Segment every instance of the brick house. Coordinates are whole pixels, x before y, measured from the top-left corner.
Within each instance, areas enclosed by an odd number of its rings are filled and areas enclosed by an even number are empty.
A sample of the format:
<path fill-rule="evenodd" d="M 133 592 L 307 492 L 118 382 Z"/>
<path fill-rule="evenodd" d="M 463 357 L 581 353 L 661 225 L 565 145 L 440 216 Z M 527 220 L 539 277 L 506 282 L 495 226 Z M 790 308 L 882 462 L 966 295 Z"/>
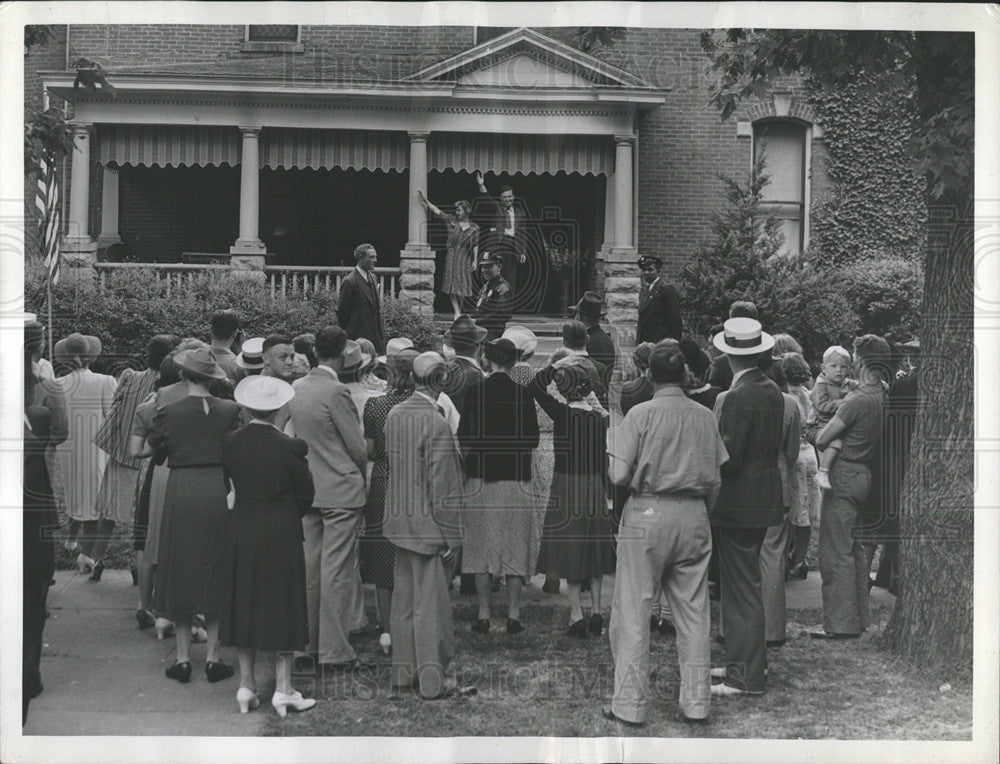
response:
<path fill-rule="evenodd" d="M 418 189 L 447 210 L 455 200 L 477 196 L 473 172 L 483 170 L 491 194 L 509 182 L 537 223 L 539 246 L 564 240 L 584 258 L 582 284 L 606 289 L 610 323 L 620 330 L 635 325 L 638 253 L 659 254 L 673 273 L 709 233 L 710 212 L 720 201 L 719 173 L 740 177 L 750 168 L 755 144 L 766 133 L 772 182 L 766 196 L 782 218 L 789 251 L 802 251 L 809 242 L 810 201 L 827 180 L 822 170 L 822 131 L 797 81 L 722 123 L 708 99 L 699 30 L 630 28 L 615 49 L 589 55 L 572 47 L 573 29 L 239 25 L 71 25 L 48 45 L 30 50 L 25 59 L 26 100 L 68 101 L 77 129 L 65 193 L 69 201 L 63 260 L 90 266 L 111 243 L 124 242 L 145 262 L 178 263 L 186 252 L 231 255 L 239 267 L 268 270 L 346 266 L 356 243 L 371 241 L 379 251 L 379 264 L 399 274 L 400 297 L 429 312 L 434 306 L 433 284 L 444 250 L 443 230 L 427 218 L 416 196 Z M 74 88 L 74 62 L 82 57 L 102 64 L 115 93 Z M 551 311 L 550 269 L 542 252 L 535 266 L 541 285 L 538 300 L 522 311 Z"/>

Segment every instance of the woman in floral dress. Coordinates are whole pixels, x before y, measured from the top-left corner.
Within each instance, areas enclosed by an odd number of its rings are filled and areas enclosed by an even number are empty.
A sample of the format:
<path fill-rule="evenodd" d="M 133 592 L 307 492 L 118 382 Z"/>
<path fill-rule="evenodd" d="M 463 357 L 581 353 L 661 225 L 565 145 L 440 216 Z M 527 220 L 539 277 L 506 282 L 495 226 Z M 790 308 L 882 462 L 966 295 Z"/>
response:
<path fill-rule="evenodd" d="M 455 215 L 449 215 L 427 200 L 418 189 L 418 197 L 427 210 L 444 221 L 448 227 L 447 253 L 441 290 L 448 295 L 453 309 L 455 320 L 461 315 L 463 298 L 473 296 L 473 276 L 476 270 L 480 228 L 471 219 L 471 204 L 463 199 L 455 203 Z"/>

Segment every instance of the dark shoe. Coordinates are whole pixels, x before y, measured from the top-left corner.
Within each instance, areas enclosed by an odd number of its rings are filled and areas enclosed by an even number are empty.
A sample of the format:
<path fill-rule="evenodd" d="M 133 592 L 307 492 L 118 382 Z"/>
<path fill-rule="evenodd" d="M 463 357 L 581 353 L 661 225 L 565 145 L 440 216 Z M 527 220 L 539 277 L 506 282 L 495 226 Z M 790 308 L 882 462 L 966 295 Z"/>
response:
<path fill-rule="evenodd" d="M 350 661 L 342 663 L 323 663 L 319 664 L 323 671 L 331 671 L 339 673 L 355 673 L 365 671 L 372 671 L 377 667 L 374 663 L 362 661 L 356 658 Z"/>
<path fill-rule="evenodd" d="M 506 630 L 507 634 L 512 635 L 522 632 L 525 629 L 518 619 L 507 618 Z"/>
<path fill-rule="evenodd" d="M 192 671 L 190 662 L 184 662 L 182 663 L 176 663 L 172 665 L 165 670 L 165 675 L 169 678 L 174 679 L 181 683 L 189 683 Z"/>
<path fill-rule="evenodd" d="M 138 586 L 138 573 L 137 568 L 133 566 L 130 570 L 132 581 L 132 586 Z"/>
<path fill-rule="evenodd" d="M 661 636 L 665 637 L 676 636 L 676 628 L 669 619 L 661 619 L 658 624 L 658 631 Z"/>
<path fill-rule="evenodd" d="M 317 657 L 314 653 L 309 655 L 300 655 L 293 658 L 293 675 L 315 675 L 318 665 Z"/>
<path fill-rule="evenodd" d="M 780 640 L 770 640 L 766 641 L 766 647 L 771 648 L 779 648 L 785 645 L 787 640 L 785 638 Z"/>
<path fill-rule="evenodd" d="M 136 611 L 136 617 L 140 631 L 153 627 L 156 619 L 148 610 L 141 608 Z"/>
<path fill-rule="evenodd" d="M 804 562 L 802 562 L 794 566 L 788 570 L 787 578 L 802 580 L 806 579 L 809 571 L 808 565 Z"/>
<path fill-rule="evenodd" d="M 589 634 L 596 636 L 600 636 L 603 628 L 603 616 L 599 613 L 593 613 L 589 622 Z"/>
<path fill-rule="evenodd" d="M 221 661 L 214 662 L 207 662 L 205 667 L 207 679 L 211 683 L 218 682 L 229 678 L 234 675 L 234 667 Z"/>
<path fill-rule="evenodd" d="M 558 578 L 546 577 L 545 581 L 542 587 L 543 593 L 555 594 L 559 594 L 560 581 Z"/>
<path fill-rule="evenodd" d="M 481 634 L 488 634 L 490 630 L 490 619 L 478 619 L 471 628 L 473 632 Z"/>
<path fill-rule="evenodd" d="M 710 720 L 709 717 L 703 717 L 699 718 L 689 717 L 686 715 L 682 714 L 683 721 L 688 724 L 697 725 L 703 725 L 708 724 Z"/>
<path fill-rule="evenodd" d="M 588 633 L 588 626 L 586 618 L 581 618 L 573 623 L 568 627 L 567 632 L 570 636 L 585 638 Z"/>
<path fill-rule="evenodd" d="M 609 706 L 603 706 L 601 709 L 602 716 L 607 720 L 617 722 L 633 728 L 639 728 L 645 726 L 645 722 L 635 722 L 623 719 L 614 714 L 613 709 Z"/>
<path fill-rule="evenodd" d="M 104 566 L 103 560 L 97 562 L 93 568 L 91 575 L 89 577 L 89 581 L 99 582 L 101 578 L 105 566 Z"/>
<path fill-rule="evenodd" d="M 870 592 L 873 587 L 875 586 L 875 580 L 874 578 L 869 576 L 868 583 L 868 591 Z"/>
<path fill-rule="evenodd" d="M 855 639 L 860 637 L 861 633 L 832 633 L 821 629 L 819 630 L 810 631 L 810 637 L 817 639 L 840 640 Z"/>

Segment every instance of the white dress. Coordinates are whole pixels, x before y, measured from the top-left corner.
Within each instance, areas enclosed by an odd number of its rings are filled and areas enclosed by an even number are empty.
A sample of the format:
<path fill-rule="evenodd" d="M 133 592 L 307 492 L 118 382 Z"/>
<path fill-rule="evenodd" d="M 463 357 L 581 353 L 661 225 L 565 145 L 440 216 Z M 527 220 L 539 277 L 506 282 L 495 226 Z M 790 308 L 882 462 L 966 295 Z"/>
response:
<path fill-rule="evenodd" d="M 88 521 L 100 519 L 97 499 L 108 456 L 93 443 L 104 418 L 110 409 L 117 385 L 114 376 L 93 373 L 88 369 L 78 369 L 52 382 L 62 390 L 67 403 L 69 438 L 57 447 L 57 458 L 63 478 L 66 510 L 71 520 Z"/>

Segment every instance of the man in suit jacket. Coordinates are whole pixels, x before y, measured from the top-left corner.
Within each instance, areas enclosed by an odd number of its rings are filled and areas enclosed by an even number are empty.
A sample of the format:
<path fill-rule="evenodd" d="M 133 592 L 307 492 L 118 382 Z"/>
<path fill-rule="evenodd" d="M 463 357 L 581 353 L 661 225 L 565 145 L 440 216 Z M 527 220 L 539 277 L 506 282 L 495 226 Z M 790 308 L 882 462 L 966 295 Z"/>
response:
<path fill-rule="evenodd" d="M 306 376 L 294 382 L 295 396 L 287 405 L 296 436 L 308 444 L 308 462 L 315 486 L 314 506 L 303 516 L 303 527 L 311 653 L 317 653 L 320 666 L 327 664 L 343 671 L 371 667 L 359 661 L 348 639 L 356 614 L 358 534 L 366 499 L 367 450 L 356 408 L 348 388 L 339 381 L 333 367 L 347 344 L 347 336 L 341 327 L 329 326 L 317 333 L 315 349 L 319 364 Z"/>
<path fill-rule="evenodd" d="M 395 688 L 419 687 L 420 696 L 427 699 L 442 697 L 455 691 L 456 683 L 451 664 L 454 654 L 454 630 L 448 589 L 452 567 L 462 543 L 462 518 L 463 488 L 461 461 L 452 432 L 436 401 L 438 392 L 433 386 L 444 374 L 444 360 L 438 353 L 423 353 L 413 360 L 413 375 L 416 386 L 413 396 L 393 408 L 386 419 L 385 434 L 390 475 L 385 504 L 384 535 L 396 548 L 390 630 L 393 649 L 390 684 Z"/>
<path fill-rule="evenodd" d="M 373 273 L 377 260 L 377 252 L 371 244 L 365 243 L 358 246 L 353 252 L 357 263 L 356 268 L 341 282 L 337 311 L 338 322 L 347 334 L 348 339 L 357 339 L 362 336 L 372 342 L 380 355 L 385 349 L 385 340 L 380 309 L 381 299 L 379 293 L 377 279 Z"/>
<path fill-rule="evenodd" d="M 498 200 L 489 198 L 482 174 L 477 171 L 476 176 L 477 186 L 480 193 L 488 197 L 492 208 L 486 224 L 487 232 L 485 240 L 493 243 L 503 261 L 502 274 L 509 284 L 512 294 L 520 293 L 525 285 L 517 281 L 520 267 L 526 264 L 530 249 L 531 235 L 529 228 L 530 216 L 522 203 L 515 199 L 514 191 L 510 185 L 502 186 Z"/>
<path fill-rule="evenodd" d="M 759 556 L 767 529 L 783 521 L 783 496 L 778 460 L 782 445 L 784 401 L 778 386 L 758 368 L 758 356 L 774 347 L 773 337 L 761 331 L 761 323 L 749 318 L 737 318 L 726 321 L 723 331 L 714 338 L 714 345 L 728 356 L 735 376 L 727 396 L 716 401 L 715 412 L 729 459 L 721 468 L 722 483 L 718 500 L 710 516 L 718 531 L 722 617 L 726 630 L 726 667 L 713 670 L 713 675 L 723 678 L 723 683 L 712 686 L 713 695 L 763 695 L 766 663 L 765 617 L 761 593 Z"/>
<path fill-rule="evenodd" d="M 587 291 L 575 307 L 576 318 L 586 327 L 588 338 L 586 349 L 590 358 L 606 367 L 606 377 L 603 382 L 606 389 L 610 388 L 610 377 L 615 367 L 617 354 L 612 337 L 605 332 L 601 325 L 601 320 L 606 314 L 603 298 L 597 293 L 592 291 Z"/>
<path fill-rule="evenodd" d="M 642 285 L 640 291 L 638 311 L 638 323 L 636 344 L 646 341 L 655 343 L 662 339 L 669 337 L 679 341 L 682 337 L 683 325 L 678 294 L 673 286 L 661 278 L 662 260 L 657 256 L 645 255 L 639 258 L 638 264 L 641 271 Z"/>

